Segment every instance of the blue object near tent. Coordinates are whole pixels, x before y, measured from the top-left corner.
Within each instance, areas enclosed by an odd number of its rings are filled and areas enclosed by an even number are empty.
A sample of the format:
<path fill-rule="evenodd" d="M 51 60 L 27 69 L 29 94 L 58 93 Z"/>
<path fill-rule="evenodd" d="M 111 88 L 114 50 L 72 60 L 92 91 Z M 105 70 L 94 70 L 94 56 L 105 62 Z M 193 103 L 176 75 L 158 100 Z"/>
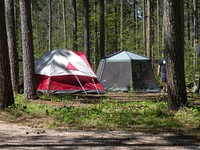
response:
<path fill-rule="evenodd" d="M 199 42 L 196 46 L 195 44 L 195 48 L 197 57 L 200 57 L 200 44 Z"/>

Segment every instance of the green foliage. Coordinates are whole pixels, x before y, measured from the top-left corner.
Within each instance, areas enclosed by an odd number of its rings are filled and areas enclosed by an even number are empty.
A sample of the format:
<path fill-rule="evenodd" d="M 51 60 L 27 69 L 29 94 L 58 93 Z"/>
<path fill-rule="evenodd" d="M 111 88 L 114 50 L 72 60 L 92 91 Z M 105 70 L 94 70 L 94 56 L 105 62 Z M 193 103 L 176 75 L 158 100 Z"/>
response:
<path fill-rule="evenodd" d="M 194 54 L 193 51 L 194 53 L 194 48 L 192 47 L 191 46 L 189 43 L 186 43 L 185 50 L 185 72 L 186 80 L 186 84 L 194 83 L 194 78 L 195 76 L 193 75 L 198 74 L 198 68 L 193 65 L 194 63 L 194 59 L 190 59 L 193 58 L 194 58 Z"/>
<path fill-rule="evenodd" d="M 184 123 L 184 126 L 190 128 L 196 128 L 194 127 L 199 128 L 200 126 L 200 107 L 198 106 L 194 108 L 193 107 L 188 109 L 184 108 L 183 108 L 180 110 L 175 114 L 175 118 L 180 121 L 181 124 Z"/>
<path fill-rule="evenodd" d="M 86 105 L 81 105 L 84 101 L 84 99 L 78 99 L 77 97 L 65 96 L 57 96 L 57 98 L 51 95 L 49 101 L 41 100 L 32 102 L 23 100 L 19 94 L 17 97 L 16 104 L 4 110 L 1 110 L 1 119 L 17 122 L 19 120 L 24 124 L 30 124 L 32 119 L 33 127 L 38 121 L 40 124 L 44 124 L 45 120 L 49 119 L 47 124 L 42 126 L 54 127 L 53 128 L 64 126 L 79 129 L 95 129 L 118 130 L 148 130 L 152 131 L 175 130 L 186 130 L 198 128 L 200 127 L 200 107 L 184 108 L 175 113 L 171 112 L 167 109 L 167 103 L 160 101 L 155 102 L 148 100 L 141 102 L 128 102 L 124 103 L 115 101 L 110 101 L 107 99 L 103 99 L 98 103 L 94 103 Z M 6 118 L 3 118 L 2 114 L 7 113 Z M 27 117 L 30 121 L 30 122 L 27 122 Z M 44 97 L 43 97 L 42 99 L 48 99 Z"/>
<path fill-rule="evenodd" d="M 144 33 L 146 32 L 146 5 L 141 1 L 138 2 L 136 9 L 140 11 L 141 15 L 141 18 L 137 18 L 137 21 L 134 21 L 134 4 L 130 1 L 123 1 L 122 12 L 123 19 L 121 24 L 121 1 L 107 1 L 105 4 L 105 43 L 106 55 L 112 54 L 114 52 L 120 50 L 121 40 L 123 44 L 123 50 L 133 51 L 140 54 L 145 55 L 145 42 L 146 38 Z M 43 54 L 48 50 L 48 28 L 49 24 L 48 19 L 48 5 L 49 1 L 42 0 L 38 1 L 34 0 L 32 2 L 32 18 L 33 32 L 34 48 L 35 60 Z M 199 59 L 197 60 L 197 64 L 195 67 L 193 62 L 194 58 L 194 46 L 192 40 L 194 38 L 192 33 L 193 31 L 192 20 L 192 3 L 188 5 L 185 2 L 185 66 L 186 82 L 194 82 L 194 74 L 199 74 Z M 99 37 L 100 33 L 99 29 L 100 15 L 99 1 L 96 1 L 97 6 L 95 6 L 95 1 L 89 1 L 90 9 L 90 37 L 91 65 L 96 69 L 99 60 L 98 56 L 99 50 Z M 64 48 L 63 21 L 63 14 L 62 1 L 52 0 L 52 41 L 53 49 Z M 153 31 L 154 29 L 153 38 L 153 47 L 153 60 L 159 60 L 161 57 L 160 52 L 163 48 L 163 31 L 162 27 L 163 13 L 163 3 L 159 3 L 159 16 L 156 7 L 155 7 L 153 16 L 154 20 L 153 25 L 154 23 Z M 83 1 L 77 1 L 77 37 L 78 51 L 83 51 L 83 32 L 84 28 L 83 21 Z M 67 18 L 66 23 L 67 49 L 72 49 L 72 29 L 73 25 L 72 20 L 72 1 L 66 1 L 66 14 Z M 20 22 L 19 4 L 16 2 L 16 24 L 17 46 L 19 54 L 19 59 L 22 59 L 22 54 Z M 20 65 L 20 78 L 22 75 L 22 65 Z M 122 40 L 121 37 L 121 26 L 122 28 Z M 157 6 L 157 2 L 155 2 L 155 6 Z"/>

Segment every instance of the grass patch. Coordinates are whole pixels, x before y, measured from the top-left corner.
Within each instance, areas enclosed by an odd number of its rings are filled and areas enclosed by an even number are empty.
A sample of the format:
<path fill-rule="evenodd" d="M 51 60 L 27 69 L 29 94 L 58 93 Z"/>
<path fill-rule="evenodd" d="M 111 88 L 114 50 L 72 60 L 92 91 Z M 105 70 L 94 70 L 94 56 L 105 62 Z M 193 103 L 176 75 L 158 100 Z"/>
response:
<path fill-rule="evenodd" d="M 132 101 L 124 103 L 115 101 L 111 101 L 107 99 L 103 99 L 97 103 L 89 103 L 86 105 L 82 103 L 85 100 L 78 100 L 78 97 L 75 102 L 73 97 L 61 97 L 57 96 L 54 100 L 54 97 L 48 98 L 48 101 L 44 96 L 41 100 L 29 101 L 25 101 L 19 94 L 16 97 L 15 105 L 0 111 L 1 116 L 0 119 L 6 121 L 19 123 L 27 125 L 34 127 L 43 127 L 56 128 L 61 127 L 77 129 L 94 129 L 117 130 L 157 131 L 172 131 L 170 130 L 179 131 L 189 131 L 193 130 L 197 131 L 200 127 L 200 107 L 198 106 L 190 108 L 184 108 L 175 113 L 171 112 L 167 109 L 167 103 L 162 101 L 146 101 L 136 102 Z"/>

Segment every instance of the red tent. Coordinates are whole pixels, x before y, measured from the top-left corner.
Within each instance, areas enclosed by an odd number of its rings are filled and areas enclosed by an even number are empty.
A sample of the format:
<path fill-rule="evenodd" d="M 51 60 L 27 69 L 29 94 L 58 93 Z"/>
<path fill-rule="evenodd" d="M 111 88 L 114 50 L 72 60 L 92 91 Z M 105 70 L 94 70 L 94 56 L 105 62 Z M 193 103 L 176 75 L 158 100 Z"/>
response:
<path fill-rule="evenodd" d="M 48 51 L 35 62 L 35 70 L 36 78 L 37 90 L 41 92 L 60 93 L 100 93 L 104 92 L 104 88 L 98 80 L 96 75 L 87 60 L 83 52 L 76 52 L 63 49 L 59 49 L 61 50 Z"/>

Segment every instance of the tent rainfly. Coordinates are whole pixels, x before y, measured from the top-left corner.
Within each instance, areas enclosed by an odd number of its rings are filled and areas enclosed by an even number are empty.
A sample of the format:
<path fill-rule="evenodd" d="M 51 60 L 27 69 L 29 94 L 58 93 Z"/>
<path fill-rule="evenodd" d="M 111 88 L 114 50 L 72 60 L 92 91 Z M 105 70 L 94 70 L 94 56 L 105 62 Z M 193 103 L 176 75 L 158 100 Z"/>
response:
<path fill-rule="evenodd" d="M 128 92 L 132 90 L 136 91 L 140 90 L 145 91 L 157 91 L 159 90 L 157 82 L 155 78 L 155 77 L 151 63 L 149 58 L 139 55 L 138 54 L 126 51 L 119 51 L 121 52 L 117 52 L 112 55 L 100 60 L 100 62 L 97 71 L 97 76 L 102 85 L 104 86 L 105 90 L 110 91 L 121 91 Z"/>
<path fill-rule="evenodd" d="M 48 51 L 45 54 L 35 61 L 35 71 L 36 79 L 37 91 L 43 92 L 58 93 L 86 93 L 84 94 L 91 93 L 103 93 L 104 89 L 100 82 L 98 80 L 96 75 L 87 60 L 83 52 L 78 52 L 62 49 L 58 50 Z"/>

